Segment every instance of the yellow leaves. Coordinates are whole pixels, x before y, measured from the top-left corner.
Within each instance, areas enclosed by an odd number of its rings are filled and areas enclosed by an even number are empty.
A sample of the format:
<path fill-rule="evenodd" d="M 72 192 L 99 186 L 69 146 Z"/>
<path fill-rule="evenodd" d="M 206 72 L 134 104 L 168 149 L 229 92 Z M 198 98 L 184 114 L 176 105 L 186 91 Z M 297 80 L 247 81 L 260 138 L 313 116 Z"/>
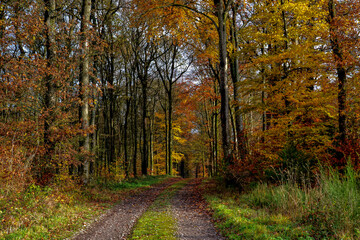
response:
<path fill-rule="evenodd" d="M 165 115 L 164 114 L 159 112 L 155 112 L 156 123 L 157 122 L 163 122 L 164 118 L 165 120 Z"/>
<path fill-rule="evenodd" d="M 290 0 L 283 3 L 279 1 L 267 2 L 263 5 L 258 3 L 254 6 L 255 11 L 251 18 L 252 23 L 246 28 L 241 30 L 241 35 L 249 36 L 251 40 L 259 43 L 278 44 L 286 41 L 290 42 L 299 41 L 301 42 L 313 39 L 317 36 L 322 35 L 323 32 L 328 30 L 326 19 L 327 14 L 326 9 L 324 9 L 323 1 L 316 3 L 311 3 L 307 0 Z M 286 29 L 287 39 L 285 36 L 285 31 Z"/>
<path fill-rule="evenodd" d="M 184 154 L 177 152 L 173 151 L 172 153 L 172 157 L 173 161 L 177 163 L 181 161 L 183 159 L 184 155 Z"/>
<path fill-rule="evenodd" d="M 178 136 L 174 135 L 174 140 L 180 144 L 184 144 L 186 141 L 187 140 L 183 138 Z"/>

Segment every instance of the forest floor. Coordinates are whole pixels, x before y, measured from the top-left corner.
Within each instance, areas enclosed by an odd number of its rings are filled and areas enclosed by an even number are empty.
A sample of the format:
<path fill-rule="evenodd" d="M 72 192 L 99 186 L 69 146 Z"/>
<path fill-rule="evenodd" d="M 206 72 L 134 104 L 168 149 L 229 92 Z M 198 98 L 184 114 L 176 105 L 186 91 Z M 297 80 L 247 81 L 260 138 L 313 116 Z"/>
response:
<path fill-rule="evenodd" d="M 131 196 L 122 201 L 88 227 L 76 234 L 72 239 L 76 240 L 87 239 L 210 239 L 223 239 L 216 231 L 207 210 L 207 204 L 202 196 L 200 188 L 202 181 L 199 179 L 188 179 L 172 178 L 162 183 L 154 186 L 146 190 Z"/>
<path fill-rule="evenodd" d="M 337 175 L 323 176 L 319 182 L 319 186 L 305 189 L 289 183 L 280 185 L 258 184 L 241 193 L 235 188 L 225 187 L 221 179 L 183 179 L 178 177 L 158 176 L 139 177 L 119 182 L 99 182 L 81 188 L 74 186 L 68 190 L 54 186 L 42 187 L 31 185 L 21 192 L 11 194 L 0 190 L 0 239 L 155 239 L 210 239 L 235 239 L 283 240 L 300 239 L 304 240 L 323 239 L 360 239 L 360 191 L 355 173 L 348 168 L 348 173 L 341 178 Z"/>

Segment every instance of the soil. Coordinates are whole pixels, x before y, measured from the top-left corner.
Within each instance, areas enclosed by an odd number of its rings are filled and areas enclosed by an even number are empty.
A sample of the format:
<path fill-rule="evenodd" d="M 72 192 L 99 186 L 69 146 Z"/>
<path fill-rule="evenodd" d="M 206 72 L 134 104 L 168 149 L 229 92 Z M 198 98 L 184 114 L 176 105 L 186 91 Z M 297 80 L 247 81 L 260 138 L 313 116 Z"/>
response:
<path fill-rule="evenodd" d="M 130 235 L 133 228 L 136 222 L 161 192 L 169 186 L 180 180 L 179 178 L 173 178 L 163 183 L 159 184 L 141 192 L 137 193 L 132 196 L 128 197 L 106 213 L 87 228 L 83 229 L 71 239 L 78 240 L 94 240 L 127 239 Z M 206 210 L 207 205 L 202 196 L 199 187 L 201 180 L 192 178 L 186 186 L 177 192 L 171 201 L 171 211 L 178 224 L 177 239 L 184 239 L 219 240 L 225 239 L 216 231 L 209 215 Z"/>
<path fill-rule="evenodd" d="M 163 190 L 174 183 L 180 180 L 175 178 L 169 180 L 164 183 L 158 184 L 146 190 L 129 197 L 124 200 L 110 210 L 103 216 L 98 219 L 89 227 L 84 229 L 74 236 L 72 239 L 77 240 L 104 240 L 127 239 L 127 236 L 129 236 L 133 227 L 138 219 L 148 207 Z"/>
<path fill-rule="evenodd" d="M 190 181 L 187 185 L 176 194 L 172 201 L 172 210 L 175 217 L 178 223 L 178 234 L 177 238 L 187 240 L 187 239 L 216 240 L 220 240 L 224 239 L 216 230 L 207 211 L 207 204 L 203 198 L 199 189 L 199 185 L 201 182 L 198 178 Z"/>

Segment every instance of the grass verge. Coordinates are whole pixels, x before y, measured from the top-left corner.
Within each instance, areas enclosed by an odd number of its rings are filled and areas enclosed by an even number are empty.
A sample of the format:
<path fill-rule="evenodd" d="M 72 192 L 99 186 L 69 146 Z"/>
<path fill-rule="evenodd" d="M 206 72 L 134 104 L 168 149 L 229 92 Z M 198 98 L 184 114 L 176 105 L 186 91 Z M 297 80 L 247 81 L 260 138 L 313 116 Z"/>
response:
<path fill-rule="evenodd" d="M 150 176 L 145 178 L 133 179 L 119 183 L 99 183 L 80 189 L 77 185 L 69 186 L 70 182 L 69 180 L 66 190 L 63 185 L 61 188 L 55 186 L 51 187 L 42 187 L 34 185 L 30 185 L 25 191 L 9 193 L 5 193 L 0 190 L 0 239 L 63 239 L 71 236 L 80 229 L 110 208 L 119 201 L 129 195 L 166 179 L 164 176 L 154 177 Z"/>
<path fill-rule="evenodd" d="M 245 205 L 239 205 L 237 202 L 230 198 L 226 199 L 219 198 L 219 197 L 212 196 L 207 198 L 207 200 L 210 204 L 210 208 L 214 211 L 213 217 L 217 220 L 215 224 L 217 228 L 221 231 L 221 233 L 229 239 L 261 239 L 265 240 L 276 239 L 278 240 L 283 239 L 311 239 L 308 233 L 309 230 L 294 223 L 288 217 L 281 214 L 270 214 L 263 210 L 259 210 L 252 209 Z"/>
<path fill-rule="evenodd" d="M 177 229 L 175 220 L 172 215 L 170 211 L 170 201 L 171 199 L 177 191 L 185 186 L 189 180 L 184 180 L 176 183 L 172 185 L 162 192 L 157 198 L 154 202 L 142 216 L 138 221 L 134 228 L 133 232 L 130 239 L 151 239 L 156 240 L 160 239 L 173 240 L 177 239 L 176 234 Z"/>
<path fill-rule="evenodd" d="M 209 203 L 210 207 L 214 213 L 214 217 L 217 221 L 217 226 L 224 235 L 230 239 L 350 239 L 360 239 L 360 191 L 358 183 L 358 176 L 351 166 L 348 166 L 344 174 L 340 174 L 334 170 L 330 169 L 321 173 L 318 178 L 318 185 L 315 187 L 300 187 L 293 183 L 289 182 L 285 182 L 281 185 L 275 186 L 264 184 L 260 184 L 248 193 L 240 195 L 223 189 L 221 194 L 214 192 L 209 192 L 206 198 Z"/>
<path fill-rule="evenodd" d="M 207 189 L 216 189 L 216 191 L 208 192 L 205 197 L 213 214 L 216 228 L 228 239 L 254 239 L 261 240 L 300 239 L 311 239 L 308 233 L 309 229 L 296 224 L 287 216 L 280 213 L 270 213 L 265 210 L 267 209 L 259 209 L 251 208 L 238 193 L 224 189 L 218 190 L 213 182 L 211 183 L 205 183 Z"/>

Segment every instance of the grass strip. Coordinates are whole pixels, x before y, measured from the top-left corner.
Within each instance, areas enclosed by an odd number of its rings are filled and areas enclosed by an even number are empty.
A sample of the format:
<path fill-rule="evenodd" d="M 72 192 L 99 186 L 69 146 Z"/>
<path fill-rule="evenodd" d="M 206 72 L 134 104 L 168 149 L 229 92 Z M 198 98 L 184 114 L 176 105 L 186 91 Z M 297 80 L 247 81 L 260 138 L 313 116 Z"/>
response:
<path fill-rule="evenodd" d="M 176 221 L 173 217 L 171 213 L 170 207 L 171 205 L 170 201 L 177 191 L 182 188 L 187 184 L 189 180 L 182 180 L 172 185 L 163 191 L 137 222 L 134 228 L 132 235 L 129 239 L 152 239 L 156 240 L 161 239 L 171 240 L 176 239 L 176 234 L 177 230 Z"/>
<path fill-rule="evenodd" d="M 79 230 L 88 224 L 122 199 L 131 194 L 163 181 L 168 177 L 162 176 L 156 177 L 150 176 L 145 178 L 133 179 L 119 183 L 113 182 L 102 183 L 100 182 L 94 184 L 80 189 L 74 182 L 74 187 L 66 186 L 69 188 L 65 190 L 55 185 L 51 187 L 42 187 L 35 185 L 30 185 L 25 191 L 9 194 L 0 191 L 0 239 L 62 239 L 70 237 Z"/>

